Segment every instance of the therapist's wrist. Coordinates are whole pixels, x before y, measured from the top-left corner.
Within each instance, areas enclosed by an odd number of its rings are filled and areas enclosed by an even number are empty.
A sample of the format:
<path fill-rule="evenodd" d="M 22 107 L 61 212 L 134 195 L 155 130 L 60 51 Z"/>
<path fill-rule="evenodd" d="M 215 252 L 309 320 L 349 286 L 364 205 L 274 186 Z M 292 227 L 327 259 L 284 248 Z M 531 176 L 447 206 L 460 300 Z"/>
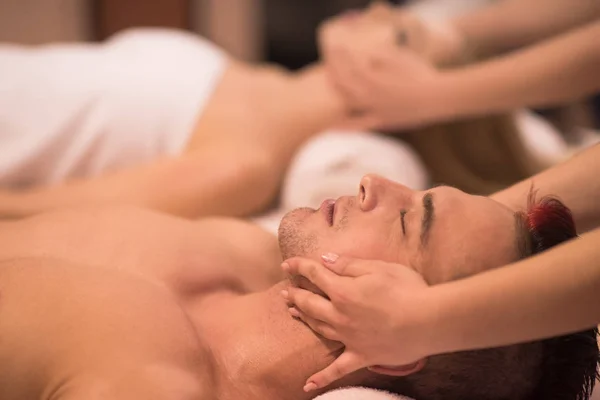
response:
<path fill-rule="evenodd" d="M 421 300 L 423 317 L 422 328 L 424 335 L 421 345 L 424 346 L 426 356 L 433 356 L 472 349 L 469 340 L 469 326 L 472 322 L 468 312 L 469 306 L 467 293 L 471 290 L 469 285 L 465 285 L 463 281 L 455 281 L 429 287 Z"/>
<path fill-rule="evenodd" d="M 426 290 L 421 300 L 422 320 L 423 344 L 422 342 L 426 356 L 432 356 L 448 352 L 449 345 L 444 331 L 443 304 L 443 297 L 437 286 L 432 286 Z"/>
<path fill-rule="evenodd" d="M 432 286 L 414 292 L 407 297 L 405 292 L 400 298 L 402 313 L 395 307 L 390 314 L 395 316 L 395 321 L 392 321 L 393 328 L 397 333 L 397 337 L 402 338 L 410 343 L 410 345 L 415 354 L 420 354 L 420 357 L 424 358 L 446 352 L 447 345 L 443 327 L 444 321 L 442 317 L 442 306 L 441 299 L 436 286 Z"/>

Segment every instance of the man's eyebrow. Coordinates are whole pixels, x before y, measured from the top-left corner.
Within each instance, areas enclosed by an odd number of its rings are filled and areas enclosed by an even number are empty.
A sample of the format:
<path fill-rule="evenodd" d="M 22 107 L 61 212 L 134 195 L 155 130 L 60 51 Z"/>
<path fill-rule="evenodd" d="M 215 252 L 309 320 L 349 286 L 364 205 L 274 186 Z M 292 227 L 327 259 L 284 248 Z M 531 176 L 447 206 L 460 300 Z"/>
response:
<path fill-rule="evenodd" d="M 433 195 L 430 191 L 423 196 L 422 203 L 424 212 L 421 223 L 421 232 L 420 237 L 421 247 L 425 246 L 427 243 L 432 224 L 435 216 L 435 210 L 433 200 Z"/>

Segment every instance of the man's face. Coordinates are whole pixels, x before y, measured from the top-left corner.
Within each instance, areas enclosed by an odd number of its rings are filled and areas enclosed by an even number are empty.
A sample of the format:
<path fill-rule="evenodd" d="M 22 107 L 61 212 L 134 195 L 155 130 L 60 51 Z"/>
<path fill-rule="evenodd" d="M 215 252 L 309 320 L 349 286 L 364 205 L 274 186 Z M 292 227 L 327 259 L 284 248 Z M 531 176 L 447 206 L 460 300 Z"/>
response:
<path fill-rule="evenodd" d="M 282 219 L 279 229 L 279 242 L 283 257 L 302 256 L 319 260 L 321 255 L 328 252 L 361 259 L 374 259 L 403 264 L 421 273 L 430 284 L 438 283 L 463 277 L 511 262 L 518 258 L 517 251 L 514 213 L 503 205 L 486 197 L 469 195 L 451 187 L 438 187 L 424 192 L 414 191 L 404 186 L 374 175 L 368 175 L 362 178 L 357 196 L 345 196 L 335 200 L 325 200 L 318 210 L 306 208 L 293 210 Z"/>

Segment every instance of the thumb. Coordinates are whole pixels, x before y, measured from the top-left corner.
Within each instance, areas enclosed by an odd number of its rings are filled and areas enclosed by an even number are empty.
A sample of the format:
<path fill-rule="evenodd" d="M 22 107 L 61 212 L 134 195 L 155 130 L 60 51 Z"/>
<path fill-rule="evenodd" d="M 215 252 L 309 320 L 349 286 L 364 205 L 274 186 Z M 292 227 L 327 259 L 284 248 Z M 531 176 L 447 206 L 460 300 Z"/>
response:
<path fill-rule="evenodd" d="M 333 253 L 325 253 L 321 258 L 325 267 L 339 276 L 355 278 L 366 274 L 370 272 L 369 264 L 372 261 L 367 261 L 359 260 L 347 257 L 340 257 Z"/>
<path fill-rule="evenodd" d="M 365 368 L 368 364 L 364 363 L 358 356 L 346 350 L 344 353 L 337 358 L 334 362 L 324 369 L 310 377 L 304 387 L 304 391 L 308 392 L 317 389 L 322 388 L 347 375 L 360 369 Z"/>

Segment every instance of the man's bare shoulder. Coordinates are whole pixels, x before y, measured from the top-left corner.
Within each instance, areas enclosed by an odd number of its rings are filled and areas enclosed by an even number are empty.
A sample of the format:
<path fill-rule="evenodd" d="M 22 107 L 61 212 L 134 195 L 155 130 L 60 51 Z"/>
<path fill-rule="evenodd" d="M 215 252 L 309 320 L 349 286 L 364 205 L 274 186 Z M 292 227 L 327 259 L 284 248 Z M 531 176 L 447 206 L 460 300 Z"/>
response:
<path fill-rule="evenodd" d="M 0 305 L 3 317 L 0 321 L 0 359 L 0 398 L 8 400 L 26 398 L 78 398 L 73 388 L 81 388 L 100 396 L 104 393 L 132 393 L 145 387 L 153 388 L 155 393 L 181 393 L 181 399 L 193 398 L 185 394 L 211 389 L 214 382 L 214 359 L 208 347 L 191 324 L 188 316 L 179 303 L 167 290 L 134 274 L 112 269 L 90 268 L 60 259 L 33 257 L 0 261 Z M 42 388 L 49 394 L 31 393 Z M 133 396 L 128 398 L 163 398 L 154 396 L 140 397 Z M 99 398 L 116 399 L 121 398 L 108 396 Z M 41 381 L 35 382 L 32 377 L 40 377 Z M 51 387 L 58 382 L 62 384 L 58 387 Z M 173 388 L 175 382 L 180 389 Z M 86 395 L 86 399 L 95 397 Z"/>

